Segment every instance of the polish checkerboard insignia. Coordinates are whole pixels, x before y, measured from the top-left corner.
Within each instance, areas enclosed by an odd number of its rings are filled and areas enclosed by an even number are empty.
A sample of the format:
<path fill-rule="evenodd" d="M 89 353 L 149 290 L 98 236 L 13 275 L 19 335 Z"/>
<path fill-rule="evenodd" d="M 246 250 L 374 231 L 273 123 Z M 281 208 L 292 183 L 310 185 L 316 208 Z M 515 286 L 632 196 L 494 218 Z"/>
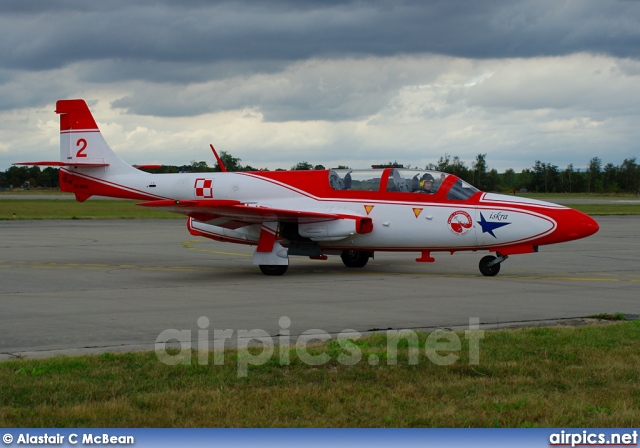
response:
<path fill-rule="evenodd" d="M 195 180 L 194 189 L 195 187 L 195 196 L 198 198 L 213 198 L 213 187 L 212 189 L 213 179 L 208 179 L 199 178 Z"/>

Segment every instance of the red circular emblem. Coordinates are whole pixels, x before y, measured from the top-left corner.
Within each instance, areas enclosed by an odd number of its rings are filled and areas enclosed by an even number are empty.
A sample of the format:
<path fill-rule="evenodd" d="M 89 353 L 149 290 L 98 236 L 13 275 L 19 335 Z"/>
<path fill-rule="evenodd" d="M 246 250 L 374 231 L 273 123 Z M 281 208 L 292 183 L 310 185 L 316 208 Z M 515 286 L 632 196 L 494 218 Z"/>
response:
<path fill-rule="evenodd" d="M 464 235 L 469 232 L 473 224 L 471 216 L 467 212 L 463 211 L 457 211 L 452 213 L 448 219 L 448 225 L 453 234 L 460 235 Z"/>

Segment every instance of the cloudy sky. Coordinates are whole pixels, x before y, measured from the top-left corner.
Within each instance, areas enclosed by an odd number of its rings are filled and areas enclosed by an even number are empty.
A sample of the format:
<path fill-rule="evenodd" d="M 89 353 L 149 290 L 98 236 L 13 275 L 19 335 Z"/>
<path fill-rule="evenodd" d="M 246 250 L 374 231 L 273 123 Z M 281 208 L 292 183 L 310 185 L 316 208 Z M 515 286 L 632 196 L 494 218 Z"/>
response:
<path fill-rule="evenodd" d="M 58 160 L 59 140 L 55 100 L 69 98 L 86 98 L 108 143 L 130 163 L 186 164 L 194 160 L 214 163 L 208 144 L 241 159 L 241 163 L 264 168 L 288 168 L 302 161 L 328 166 L 347 165 L 357 169 L 391 161 L 422 167 L 446 154 L 457 155 L 470 166 L 478 153 L 486 153 L 488 165 L 499 170 L 530 168 L 537 159 L 564 168 L 570 163 L 583 168 L 594 155 L 617 165 L 626 158 L 640 156 L 640 2 L 635 0 L 440 0 L 418 1 L 386 0 L 264 0 L 260 1 L 160 0 L 106 0 L 98 3 L 79 0 L 1 0 L 0 5 L 0 171 L 9 167 L 12 162 L 30 160 Z"/>

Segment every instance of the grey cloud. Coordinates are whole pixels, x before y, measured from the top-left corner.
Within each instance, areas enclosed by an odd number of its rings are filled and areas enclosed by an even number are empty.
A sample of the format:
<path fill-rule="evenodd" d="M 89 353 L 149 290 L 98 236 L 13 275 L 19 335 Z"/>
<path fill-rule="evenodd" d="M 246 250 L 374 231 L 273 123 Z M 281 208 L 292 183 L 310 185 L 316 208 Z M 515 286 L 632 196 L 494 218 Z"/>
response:
<path fill-rule="evenodd" d="M 297 2 L 290 0 L 255 2 L 213 2 L 193 0 L 187 2 L 151 1 L 82 2 L 78 1 L 40 2 L 1 2 L 0 33 L 3 44 L 0 54 L 0 64 L 14 68 L 38 70 L 62 67 L 78 61 L 112 59 L 183 63 L 187 62 L 210 63 L 225 61 L 291 61 L 316 57 L 375 56 L 421 53 L 432 53 L 473 58 L 526 57 L 587 51 L 636 58 L 640 55 L 640 31 L 636 19 L 640 14 L 640 3 L 625 1 L 603 2 L 592 0 L 561 2 L 553 0 L 494 0 L 471 2 L 458 0 L 418 1 L 331 1 Z M 154 80 L 154 73 L 149 70 L 148 77 Z"/>
<path fill-rule="evenodd" d="M 90 83 L 104 83 L 123 82 L 133 80 L 163 84 L 168 83 L 176 85 L 183 85 L 230 78 L 241 74 L 246 77 L 258 73 L 272 74 L 283 71 L 288 63 L 281 61 L 243 61 L 195 62 L 187 64 L 178 64 L 166 61 L 105 59 L 77 65 L 74 69 L 79 81 Z"/>
<path fill-rule="evenodd" d="M 0 111 L 15 109 L 20 109 L 26 107 L 38 107 L 43 105 L 52 103 L 71 94 L 75 91 L 75 86 L 68 81 L 72 78 L 72 74 L 65 70 L 60 70 L 49 72 L 43 77 L 41 73 L 33 72 L 24 72 L 12 70 L 0 70 Z"/>
<path fill-rule="evenodd" d="M 0 110 L 41 105 L 99 84 L 118 85 L 130 93 L 112 104 L 136 114 L 163 116 L 190 116 L 206 113 L 246 108 L 260 111 L 266 121 L 317 120 L 337 121 L 370 117 L 387 107 L 403 86 L 426 84 L 433 78 L 424 64 L 392 70 L 383 66 L 385 60 L 437 54 L 481 60 L 586 53 L 604 53 L 625 58 L 619 70 L 637 74 L 640 51 L 640 31 L 635 20 L 640 14 L 640 2 L 587 0 L 559 2 L 555 0 L 488 0 L 480 2 L 456 0 L 408 1 L 390 0 L 364 1 L 355 0 L 327 1 L 266 0 L 262 1 L 157 0 L 89 2 L 79 0 L 33 1 L 0 1 Z M 554 89 L 555 95 L 548 95 L 548 81 L 542 78 L 538 84 L 510 84 L 497 77 L 472 90 L 454 89 L 448 99 L 452 110 L 462 107 L 533 109 L 544 107 L 572 107 L 581 100 L 594 105 L 620 104 L 579 82 L 579 72 L 565 78 L 565 89 Z M 299 68 L 314 61 L 341 61 L 327 69 Z M 418 106 L 416 114 L 439 116 L 444 111 Z M 28 75 L 42 74 L 38 80 Z M 368 57 L 377 62 L 367 65 Z"/>
<path fill-rule="evenodd" d="M 449 97 L 450 102 L 463 101 L 467 106 L 508 111 L 544 109 L 570 109 L 589 114 L 593 119 L 604 120 L 612 114 L 624 114 L 625 110 L 636 114 L 640 112 L 640 100 L 638 86 L 639 73 L 634 71 L 640 67 L 640 63 L 633 64 L 627 61 L 622 68 L 612 60 L 606 58 L 581 54 L 562 59 L 562 63 L 555 58 L 537 59 L 522 61 L 516 64 L 503 64 L 497 71 L 473 86 L 453 89 Z"/>
<path fill-rule="evenodd" d="M 262 113 L 265 121 L 355 120 L 374 115 L 384 107 L 406 83 L 419 84 L 431 82 L 452 61 L 444 58 L 435 58 L 428 63 L 423 60 L 400 58 L 381 59 L 377 58 L 365 58 L 336 61 L 312 60 L 287 66 L 285 70 L 272 75 L 264 74 L 231 78 L 184 86 L 163 83 L 142 85 L 131 94 L 114 102 L 113 107 L 126 109 L 131 113 L 146 115 L 180 116 L 239 109 L 255 109 Z"/>

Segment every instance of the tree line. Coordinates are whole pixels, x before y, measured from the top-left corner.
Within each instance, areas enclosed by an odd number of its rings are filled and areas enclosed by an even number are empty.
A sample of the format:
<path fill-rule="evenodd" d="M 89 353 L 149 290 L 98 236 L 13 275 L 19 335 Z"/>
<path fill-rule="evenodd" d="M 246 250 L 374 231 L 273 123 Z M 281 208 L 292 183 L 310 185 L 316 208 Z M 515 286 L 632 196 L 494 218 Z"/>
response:
<path fill-rule="evenodd" d="M 533 166 L 517 173 L 512 169 L 507 169 L 501 174 L 487 166 L 486 153 L 477 155 L 475 160 L 469 167 L 457 156 L 445 155 L 439 158 L 438 162 L 429 164 L 424 168 L 453 174 L 484 191 L 509 192 L 524 191 L 546 193 L 627 193 L 640 194 L 640 167 L 636 161 L 636 157 L 625 159 L 619 166 L 611 163 L 604 164 L 599 157 L 592 157 L 586 169 L 574 168 L 573 163 L 562 169 L 552 163 L 536 160 Z M 29 187 L 58 188 L 58 168 L 48 167 L 42 170 L 37 166 L 14 166 L 0 173 L 0 189 L 23 187 L 28 182 Z M 176 166 L 170 165 L 144 170 L 153 173 L 204 172 L 218 172 L 222 170 L 217 163 L 210 167 L 206 161 L 191 161 L 188 165 Z M 228 171 L 258 171 L 253 166 L 240 164 L 241 160 L 224 151 L 220 151 L 220 158 Z M 314 165 L 305 161 L 292 166 L 291 170 L 325 169 L 324 165 Z M 375 166 L 401 166 L 395 161 Z M 350 168 L 345 165 L 335 168 Z M 409 164 L 405 168 L 413 168 Z"/>
<path fill-rule="evenodd" d="M 625 159 L 622 164 L 618 165 L 611 163 L 604 164 L 599 157 L 592 157 L 586 169 L 575 168 L 572 163 L 563 169 L 554 164 L 537 160 L 531 168 L 524 169 L 518 174 L 511 168 L 500 174 L 494 169 L 488 169 L 486 161 L 486 154 L 478 154 L 471 167 L 467 167 L 459 158 L 446 155 L 440 158 L 437 164 L 429 164 L 428 168 L 454 174 L 484 191 L 523 191 L 546 193 L 629 193 L 640 194 L 640 167 L 636 161 L 636 157 Z"/>

